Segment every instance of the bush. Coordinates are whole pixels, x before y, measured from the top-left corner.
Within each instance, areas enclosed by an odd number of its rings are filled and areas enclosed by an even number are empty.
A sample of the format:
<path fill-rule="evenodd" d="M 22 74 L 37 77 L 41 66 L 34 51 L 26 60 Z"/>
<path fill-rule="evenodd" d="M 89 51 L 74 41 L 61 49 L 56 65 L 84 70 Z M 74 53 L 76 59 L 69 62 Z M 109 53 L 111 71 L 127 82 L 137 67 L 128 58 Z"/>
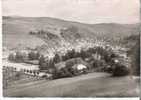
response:
<path fill-rule="evenodd" d="M 114 67 L 112 72 L 113 76 L 125 76 L 129 74 L 130 72 L 130 68 L 122 64 L 117 64 L 116 63 L 115 68 Z"/>
<path fill-rule="evenodd" d="M 67 77 L 71 77 L 72 75 L 68 70 L 67 68 L 62 68 L 59 70 L 55 70 L 53 74 L 53 79 L 63 78 Z"/>
<path fill-rule="evenodd" d="M 62 78 L 75 76 L 75 72 L 73 68 L 71 67 L 75 64 L 71 61 L 67 61 L 65 65 L 67 67 L 63 67 L 60 69 L 56 69 L 58 68 L 54 67 L 53 78 L 54 79 Z"/>

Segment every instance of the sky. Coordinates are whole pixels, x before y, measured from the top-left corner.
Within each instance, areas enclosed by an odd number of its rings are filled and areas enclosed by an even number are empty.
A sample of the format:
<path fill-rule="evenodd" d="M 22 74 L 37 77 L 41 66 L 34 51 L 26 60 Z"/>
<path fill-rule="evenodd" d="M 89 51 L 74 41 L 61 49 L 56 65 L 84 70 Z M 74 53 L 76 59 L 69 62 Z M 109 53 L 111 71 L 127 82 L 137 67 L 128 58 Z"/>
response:
<path fill-rule="evenodd" d="M 18 16 L 37 17 L 53 17 L 62 19 L 66 20 L 75 21 L 79 22 L 92 24 L 99 23 L 119 23 L 128 24 L 139 23 L 140 9 L 140 1 L 138 0 L 2 0 L 2 15 L 5 16 Z"/>

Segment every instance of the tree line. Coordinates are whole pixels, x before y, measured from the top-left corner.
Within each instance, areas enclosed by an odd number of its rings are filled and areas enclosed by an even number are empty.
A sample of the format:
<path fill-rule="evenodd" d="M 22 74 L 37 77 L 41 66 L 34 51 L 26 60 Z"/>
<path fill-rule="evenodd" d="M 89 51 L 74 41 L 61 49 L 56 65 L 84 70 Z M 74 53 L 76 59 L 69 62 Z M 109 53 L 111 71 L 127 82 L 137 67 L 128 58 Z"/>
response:
<path fill-rule="evenodd" d="M 66 75 L 71 76 L 72 76 L 74 72 L 75 74 L 74 70 L 72 71 L 71 67 L 67 67 L 69 66 L 73 66 L 74 64 L 75 63 L 71 62 L 66 63 L 65 68 L 61 69 L 62 72 L 57 72 L 55 64 L 62 62 L 65 62 L 69 60 L 70 59 L 80 58 L 87 63 L 88 63 L 91 69 L 98 68 L 100 67 L 107 68 L 108 65 L 111 68 L 113 67 L 110 66 L 113 66 L 115 67 L 113 68 L 119 68 L 120 69 L 119 72 L 118 71 L 114 71 L 116 72 L 114 73 L 118 72 L 118 75 L 120 71 L 121 73 L 123 72 L 127 74 L 129 71 L 130 70 L 126 70 L 126 65 L 122 64 L 122 62 L 115 64 L 114 59 L 117 58 L 118 60 L 119 55 L 114 52 L 110 47 L 107 47 L 105 48 L 101 46 L 96 46 L 98 47 L 91 47 L 87 49 L 86 50 L 82 49 L 79 51 L 74 50 L 76 49 L 69 50 L 63 55 L 59 55 L 58 53 L 54 54 L 54 57 L 52 58 L 44 57 L 46 56 L 42 55 L 38 52 L 29 52 L 27 56 L 24 56 L 26 55 L 19 52 L 15 52 L 17 53 L 15 55 L 11 54 L 9 56 L 9 60 L 19 62 L 24 62 L 26 57 L 26 60 L 38 60 L 39 62 L 39 68 L 40 70 L 44 70 L 53 69 L 53 71 L 54 75 L 58 77 L 60 74 L 58 75 L 57 73 L 60 73 L 65 77 Z M 111 72 L 109 71 L 113 70 L 113 69 L 101 69 L 101 71 L 106 71 Z M 66 74 L 62 74 L 63 71 L 63 73 L 67 73 Z M 124 59 L 123 57 L 123 61 L 124 63 Z M 62 77 L 61 75 L 60 77 Z M 119 69 L 116 69 L 117 70 Z"/>
<path fill-rule="evenodd" d="M 10 53 L 8 57 L 8 60 L 16 62 L 23 62 L 27 60 L 38 60 L 40 56 L 39 52 L 34 52 L 32 51 L 27 54 L 25 53 L 23 53 L 19 51 L 18 51 L 14 53 Z"/>

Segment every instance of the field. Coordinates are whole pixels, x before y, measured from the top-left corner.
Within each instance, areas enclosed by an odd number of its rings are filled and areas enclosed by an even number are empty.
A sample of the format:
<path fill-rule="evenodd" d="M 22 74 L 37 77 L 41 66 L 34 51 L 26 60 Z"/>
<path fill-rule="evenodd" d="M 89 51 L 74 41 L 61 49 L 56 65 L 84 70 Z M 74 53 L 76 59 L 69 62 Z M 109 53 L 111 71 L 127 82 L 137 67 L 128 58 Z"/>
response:
<path fill-rule="evenodd" d="M 136 81 L 129 76 L 123 77 L 111 77 L 111 75 L 106 73 L 90 73 L 88 74 L 79 76 L 71 78 L 66 78 L 49 81 L 45 80 L 36 81 L 32 82 L 25 83 L 21 83 L 12 87 L 13 88 L 5 89 L 4 90 L 4 96 L 13 97 L 100 97 L 114 97 L 118 96 L 124 97 L 129 96 L 134 97 L 139 96 L 139 89 L 138 91 L 139 82 Z"/>

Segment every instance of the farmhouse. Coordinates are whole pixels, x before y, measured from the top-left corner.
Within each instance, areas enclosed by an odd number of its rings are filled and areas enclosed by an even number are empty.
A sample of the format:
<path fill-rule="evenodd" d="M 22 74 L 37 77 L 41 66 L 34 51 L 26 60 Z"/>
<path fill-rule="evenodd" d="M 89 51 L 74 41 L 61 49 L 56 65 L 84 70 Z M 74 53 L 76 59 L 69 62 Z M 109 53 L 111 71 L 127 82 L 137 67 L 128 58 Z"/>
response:
<path fill-rule="evenodd" d="M 81 72 L 82 72 L 88 68 L 88 67 L 82 64 L 74 64 L 76 65 L 72 66 L 73 69 L 78 71 Z"/>
<path fill-rule="evenodd" d="M 70 59 L 64 62 L 62 62 L 55 64 L 56 69 L 59 70 L 62 68 L 68 67 L 72 67 L 74 69 L 79 70 L 77 71 L 88 68 L 89 66 L 86 62 L 81 59 L 83 58 L 73 58 L 71 59 Z"/>

